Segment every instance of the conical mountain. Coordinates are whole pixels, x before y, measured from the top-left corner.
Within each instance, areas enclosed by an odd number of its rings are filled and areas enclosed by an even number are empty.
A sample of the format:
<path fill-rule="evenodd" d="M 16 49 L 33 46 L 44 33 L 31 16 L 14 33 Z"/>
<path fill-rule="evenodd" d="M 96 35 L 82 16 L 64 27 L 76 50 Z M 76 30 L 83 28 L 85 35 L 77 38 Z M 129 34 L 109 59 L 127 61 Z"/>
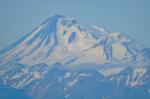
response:
<path fill-rule="evenodd" d="M 145 99 L 150 99 L 150 79 L 150 70 L 149 66 L 150 54 L 150 50 L 139 43 L 130 37 L 126 35 L 119 33 L 109 33 L 103 28 L 98 26 L 90 25 L 84 25 L 80 24 L 74 19 L 59 15 L 55 15 L 49 18 L 36 28 L 14 43 L 0 51 L 0 85 L 10 86 L 16 89 L 21 89 L 28 93 L 27 94 L 35 99 L 82 99 L 86 98 L 93 99 L 111 99 L 115 99 L 119 97 L 119 99 L 138 99 L 142 97 Z"/>

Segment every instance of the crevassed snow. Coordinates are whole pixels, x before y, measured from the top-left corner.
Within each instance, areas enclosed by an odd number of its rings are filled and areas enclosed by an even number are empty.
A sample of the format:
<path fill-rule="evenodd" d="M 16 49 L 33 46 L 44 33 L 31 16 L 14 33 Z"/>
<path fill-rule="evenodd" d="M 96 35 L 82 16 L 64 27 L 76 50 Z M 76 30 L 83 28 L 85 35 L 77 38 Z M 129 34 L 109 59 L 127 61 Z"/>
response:
<path fill-rule="evenodd" d="M 105 76 L 109 76 L 120 73 L 122 71 L 126 68 L 122 67 L 116 67 L 114 68 L 109 68 L 101 70 L 99 70 L 99 73 Z"/>

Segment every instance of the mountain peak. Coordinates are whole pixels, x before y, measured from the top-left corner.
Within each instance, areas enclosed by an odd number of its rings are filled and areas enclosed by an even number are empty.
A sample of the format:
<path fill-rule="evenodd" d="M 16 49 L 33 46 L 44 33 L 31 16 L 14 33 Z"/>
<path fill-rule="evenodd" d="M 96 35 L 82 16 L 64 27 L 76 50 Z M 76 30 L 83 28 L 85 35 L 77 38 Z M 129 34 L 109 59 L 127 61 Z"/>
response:
<path fill-rule="evenodd" d="M 65 16 L 58 14 L 56 14 L 50 17 L 52 17 L 63 18 L 65 18 Z"/>
<path fill-rule="evenodd" d="M 133 62 L 142 60 L 146 59 L 142 51 L 145 48 L 142 49 L 138 47 L 137 48 L 137 43 L 133 42 L 133 40 L 129 37 L 120 33 L 107 33 L 106 31 L 99 27 L 91 25 L 88 26 L 84 25 L 78 24 L 76 20 L 72 18 L 68 18 L 64 16 L 60 15 L 55 15 L 51 17 L 50 17 L 31 33 L 25 36 L 20 40 L 19 40 L 3 51 L 1 51 L 1 57 L 5 57 L 1 60 L 7 60 L 2 62 L 2 64 L 5 64 L 11 60 L 17 61 L 20 64 L 32 65 L 41 63 L 45 63 L 49 65 L 49 66 L 56 63 L 74 65 L 87 63 L 96 64 L 103 64 L 111 62 L 111 63 L 122 62 Z"/>
<path fill-rule="evenodd" d="M 120 95 L 127 96 L 133 96 L 132 92 L 137 93 L 134 88 L 142 88 L 138 93 L 146 92 L 148 90 L 147 94 L 150 93 L 150 88 L 148 88 L 150 80 L 149 66 L 150 54 L 150 49 L 146 49 L 142 46 L 130 38 L 130 37 L 120 33 L 110 33 L 106 32 L 103 28 L 97 26 L 91 25 L 82 25 L 77 23 L 75 19 L 66 17 L 59 15 L 54 15 L 45 21 L 33 31 L 29 33 L 23 37 L 0 52 L 0 88 L 2 83 L 4 85 L 9 85 L 14 88 L 24 90 L 35 99 L 47 99 L 51 98 L 56 99 L 66 99 L 67 97 L 70 99 L 82 99 L 80 98 L 99 99 L 97 98 L 105 99 L 101 96 L 107 96 L 106 99 L 115 99 L 119 96 L 115 94 L 120 91 L 124 93 Z M 147 89 L 143 89 L 144 84 Z M 127 90 L 127 93 L 124 91 L 122 90 Z M 91 92 L 94 92 L 94 97 L 93 95 Z M 104 88 L 109 90 L 103 90 Z M 143 95 L 140 98 L 142 99 Z M 128 91 L 131 90 L 130 93 Z M 118 97 L 122 98 L 121 96 Z"/>
<path fill-rule="evenodd" d="M 77 21 L 75 19 L 63 16 L 64 15 L 56 15 L 58 14 L 54 15 L 50 17 L 41 24 L 47 24 L 45 23 L 50 24 L 55 24 L 59 22 L 59 24 L 62 23 L 60 24 L 71 26 L 69 25 L 77 24 Z"/>

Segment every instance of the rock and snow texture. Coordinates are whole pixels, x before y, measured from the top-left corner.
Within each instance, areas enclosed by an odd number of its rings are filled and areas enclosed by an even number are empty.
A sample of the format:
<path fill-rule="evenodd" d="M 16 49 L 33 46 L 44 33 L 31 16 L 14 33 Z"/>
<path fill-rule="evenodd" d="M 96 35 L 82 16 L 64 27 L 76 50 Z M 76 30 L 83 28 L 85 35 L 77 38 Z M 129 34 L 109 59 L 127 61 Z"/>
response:
<path fill-rule="evenodd" d="M 142 45 L 138 45 L 133 39 L 128 37 L 128 36 L 118 33 L 107 33 L 103 28 L 91 25 L 87 26 L 82 25 L 77 23 L 76 20 L 75 20 L 71 18 L 67 18 L 63 16 L 55 15 L 44 22 L 35 29 L 33 31 L 22 38 L 15 43 L 9 46 L 1 51 L 0 58 L 1 64 L 6 65 L 4 64 L 9 64 L 10 61 L 19 63 L 20 64 L 24 64 L 29 66 L 41 63 L 45 63 L 50 66 L 51 65 L 59 62 L 61 64 L 80 65 L 78 64 L 91 63 L 99 64 L 112 63 L 120 62 L 122 63 L 134 61 L 134 62 L 139 61 L 146 60 L 146 56 L 144 56 L 142 50 L 143 52 L 144 47 Z"/>
<path fill-rule="evenodd" d="M 111 93 L 113 93 L 112 89 L 115 87 L 117 91 L 125 87 L 130 88 L 135 88 L 143 86 L 149 86 L 146 88 L 150 88 L 149 82 L 150 76 L 149 77 L 150 68 L 149 70 L 150 50 L 139 44 L 131 38 L 126 35 L 119 33 L 109 33 L 104 29 L 100 27 L 92 25 L 83 25 L 78 23 L 75 19 L 62 16 L 56 15 L 49 18 L 36 28 L 32 31 L 14 43 L 4 49 L 0 51 L 0 83 L 11 86 L 18 89 L 23 88 L 29 92 L 36 99 L 46 99 L 47 96 L 51 95 L 53 99 L 58 99 L 61 95 L 65 98 L 74 99 L 70 97 L 76 96 L 77 93 L 82 93 L 81 96 L 85 94 L 87 92 L 90 96 L 90 90 L 96 91 L 94 94 L 99 97 L 106 97 L 106 99 L 111 99 L 111 97 L 107 97 L 106 93 L 101 94 L 96 92 L 104 92 L 100 89 L 105 89 Z M 57 98 L 52 94 L 58 92 L 60 94 L 56 94 Z M 101 85 L 107 86 L 111 86 L 112 88 L 109 87 L 105 88 Z M 145 89 L 148 94 L 150 89 Z M 82 98 L 80 97 L 76 97 L 75 99 Z M 82 89 L 86 89 L 85 93 Z M 93 97 L 90 99 L 98 99 Z M 113 96 L 117 95 L 114 92 Z M 98 87 L 99 89 L 94 89 Z"/>
<path fill-rule="evenodd" d="M 114 68 L 110 68 L 98 70 L 100 71 L 98 72 L 105 76 L 110 76 L 115 74 L 119 74 L 120 72 L 124 70 L 124 67 L 116 67 Z"/>
<path fill-rule="evenodd" d="M 148 69 L 146 67 L 136 66 L 138 67 L 133 67 L 133 71 L 132 74 L 133 72 L 132 76 L 130 75 L 129 74 L 127 80 L 126 85 L 128 85 L 132 87 L 134 87 L 139 86 L 144 84 L 146 79 L 144 77 L 146 74 Z"/>

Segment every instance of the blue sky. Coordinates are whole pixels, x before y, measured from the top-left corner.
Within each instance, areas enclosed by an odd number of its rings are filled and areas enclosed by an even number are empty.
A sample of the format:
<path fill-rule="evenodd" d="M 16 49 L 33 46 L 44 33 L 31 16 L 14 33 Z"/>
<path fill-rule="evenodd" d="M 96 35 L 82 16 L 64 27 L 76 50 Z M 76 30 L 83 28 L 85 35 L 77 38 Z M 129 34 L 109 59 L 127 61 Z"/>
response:
<path fill-rule="evenodd" d="M 46 19 L 51 16 L 55 14 L 58 14 L 63 15 L 69 17 L 73 17 L 77 19 L 79 23 L 96 25 L 104 27 L 108 32 L 120 32 L 126 34 L 130 36 L 139 42 L 148 47 L 150 47 L 150 10 L 149 12 L 150 6 L 150 0 L 0 0 L 0 49 L 1 49 L 5 47 L 14 42 L 25 34 L 29 32 Z"/>

